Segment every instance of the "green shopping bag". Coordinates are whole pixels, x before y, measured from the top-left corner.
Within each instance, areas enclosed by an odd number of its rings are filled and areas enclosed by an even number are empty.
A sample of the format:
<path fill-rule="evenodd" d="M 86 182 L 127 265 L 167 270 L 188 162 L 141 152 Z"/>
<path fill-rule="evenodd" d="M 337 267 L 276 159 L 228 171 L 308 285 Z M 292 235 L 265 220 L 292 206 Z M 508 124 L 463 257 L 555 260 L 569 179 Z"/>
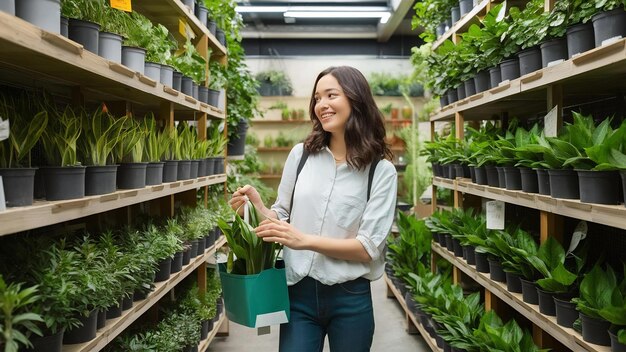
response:
<path fill-rule="evenodd" d="M 226 263 L 219 263 L 219 272 L 222 288 L 226 313 L 229 320 L 249 327 L 256 328 L 286 323 L 290 320 L 290 306 L 286 278 L 284 261 L 278 259 L 274 268 L 263 270 L 260 274 L 246 275 L 229 274 L 226 269 Z"/>

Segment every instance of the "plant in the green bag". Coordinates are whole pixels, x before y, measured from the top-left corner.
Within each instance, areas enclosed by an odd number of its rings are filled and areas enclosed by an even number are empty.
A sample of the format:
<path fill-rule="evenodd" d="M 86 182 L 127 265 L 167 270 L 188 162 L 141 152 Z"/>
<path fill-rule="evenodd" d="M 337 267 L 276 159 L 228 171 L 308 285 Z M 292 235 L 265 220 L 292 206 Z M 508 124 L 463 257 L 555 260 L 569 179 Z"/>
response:
<path fill-rule="evenodd" d="M 272 242 L 266 242 L 257 236 L 253 229 L 259 226 L 259 214 L 254 206 L 248 202 L 247 216 L 249 217 L 249 222 L 244 221 L 236 212 L 234 215 L 234 221 L 229 223 L 223 218 L 218 220 L 218 225 L 226 237 L 228 243 L 231 250 L 228 255 L 227 267 L 227 271 L 232 274 L 245 275 L 257 274 L 266 269 L 273 268 L 282 245 Z"/>
<path fill-rule="evenodd" d="M 6 283 L 0 274 L 0 346 L 3 352 L 16 352 L 23 347 L 31 347 L 32 345 L 27 336 L 28 333 L 35 334 L 41 336 L 42 332 L 37 324 L 43 322 L 42 316 L 31 311 L 32 305 L 41 299 L 38 293 L 38 287 L 34 286 L 23 288 L 21 283 Z"/>

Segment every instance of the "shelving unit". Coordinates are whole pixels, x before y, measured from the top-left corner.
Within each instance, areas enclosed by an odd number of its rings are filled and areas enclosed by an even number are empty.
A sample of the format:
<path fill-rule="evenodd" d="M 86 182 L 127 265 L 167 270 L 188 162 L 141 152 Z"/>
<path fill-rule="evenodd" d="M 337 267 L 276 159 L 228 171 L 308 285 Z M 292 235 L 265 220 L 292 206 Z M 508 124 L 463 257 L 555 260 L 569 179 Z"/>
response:
<path fill-rule="evenodd" d="M 109 61 L 84 49 L 81 45 L 58 34 L 47 32 L 19 18 L 0 11 L 0 76 L 4 85 L 47 91 L 55 98 L 64 99 L 77 106 L 87 103 L 105 103 L 110 110 L 123 114 L 132 112 L 136 109 L 141 112 L 153 112 L 156 118 L 171 126 L 177 121 L 189 120 L 198 121 L 198 137 L 205 140 L 207 119 L 222 120 L 226 119 L 226 112 L 214 106 L 210 106 L 134 71 L 123 65 Z M 190 206 L 196 205 L 196 191 L 210 185 L 225 184 L 227 179 L 225 173 L 130 190 L 119 190 L 110 194 L 63 201 L 36 201 L 32 206 L 13 208 L 0 212 L 0 236 L 11 235 L 18 236 L 20 232 L 74 220 L 88 222 L 87 216 L 104 213 L 127 207 L 129 218 L 132 214 L 130 206 L 151 201 L 161 216 L 174 216 L 175 202 Z M 181 43 L 189 36 L 192 42 L 207 61 L 207 74 L 209 59 L 225 65 L 227 60 L 227 48 L 223 46 L 180 0 L 135 0 L 132 5 L 134 10 L 143 14 L 153 22 L 163 24 Z M 123 313 L 121 317 L 108 320 L 106 326 L 98 331 L 95 339 L 82 344 L 63 345 L 63 351 L 99 351 L 145 314 L 185 278 L 197 272 L 200 283 L 205 279 L 207 262 L 226 241 L 223 237 L 210 248 L 164 282 L 156 283 L 155 288 L 146 299 L 134 303 L 134 307 Z M 200 350 L 204 352 L 219 329 L 227 320 L 224 313 L 216 323 L 208 338 L 200 343 Z M 206 55 L 210 49 L 211 56 Z"/>
<path fill-rule="evenodd" d="M 148 310 L 170 291 L 175 286 L 192 273 L 212 256 L 215 255 L 216 250 L 223 246 L 226 242 L 225 237 L 221 237 L 215 245 L 206 250 L 204 254 L 195 258 L 179 272 L 172 274 L 168 280 L 161 282 L 155 284 L 156 288 L 150 293 L 146 299 L 134 303 L 134 307 L 125 312 L 118 318 L 107 320 L 106 326 L 98 331 L 96 337 L 92 340 L 81 344 L 67 345 L 63 345 L 63 352 L 97 352 L 102 349 Z M 212 337 L 208 339 L 210 343 Z"/>
<path fill-rule="evenodd" d="M 422 337 L 432 351 L 437 352 L 442 352 L 443 350 L 436 345 L 436 341 L 431 337 L 413 313 L 414 312 L 409 311 L 406 305 L 404 298 L 391 281 L 385 274 L 384 279 L 387 285 L 388 297 L 394 296 L 404 311 L 407 318 L 407 331 L 410 332 L 416 329 Z"/>
<path fill-rule="evenodd" d="M 468 13 L 463 16 L 457 22 L 452 25 L 453 26 L 434 42 L 432 47 L 434 51 L 446 41 L 446 40 L 451 39 L 456 43 L 456 36 L 460 33 L 465 32 L 473 24 L 479 22 L 479 17 L 482 17 L 489 10 L 492 5 L 493 0 L 483 0 L 477 5 Z"/>
<path fill-rule="evenodd" d="M 488 274 L 481 273 L 476 270 L 475 266 L 467 264 L 462 258 L 455 257 L 453 253 L 433 242 L 432 245 L 432 250 L 481 285 L 487 290 L 499 298 L 503 302 L 517 311 L 522 314 L 534 324 L 555 338 L 564 345 L 574 351 L 586 351 L 609 352 L 611 347 L 596 345 L 583 341 L 582 336 L 573 329 L 560 326 L 556 323 L 556 317 L 548 316 L 540 313 L 537 305 L 531 305 L 524 302 L 521 294 L 515 293 L 508 291 L 505 284 L 491 280 Z"/>
<path fill-rule="evenodd" d="M 201 352 L 206 352 L 210 344 L 216 336 L 220 329 L 223 323 L 227 321 L 226 315 L 227 314 L 223 313 L 222 314 L 217 322 L 215 323 L 213 328 L 209 333 L 206 339 L 200 342 L 198 349 Z"/>

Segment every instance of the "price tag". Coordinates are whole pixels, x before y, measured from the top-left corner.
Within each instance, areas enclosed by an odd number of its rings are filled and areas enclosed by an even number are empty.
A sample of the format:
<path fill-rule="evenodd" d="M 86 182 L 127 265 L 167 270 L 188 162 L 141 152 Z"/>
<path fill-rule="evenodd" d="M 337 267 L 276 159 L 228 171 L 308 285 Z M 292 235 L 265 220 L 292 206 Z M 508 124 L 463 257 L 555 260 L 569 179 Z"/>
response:
<path fill-rule="evenodd" d="M 504 230 L 505 210 L 505 203 L 501 201 L 489 201 L 486 203 L 487 219 L 487 223 L 486 225 L 487 229 L 500 230 Z"/>
<path fill-rule="evenodd" d="M 2 176 L 0 176 L 0 211 L 2 211 L 6 210 L 6 203 L 5 198 L 3 185 Z"/>
<path fill-rule="evenodd" d="M 546 137 L 557 137 L 558 127 L 558 111 L 559 107 L 557 104 L 544 118 L 544 133 Z"/>
<path fill-rule="evenodd" d="M 1 116 L 0 119 L 0 142 L 9 138 L 10 124 L 8 119 L 6 120 L 2 120 Z"/>
<path fill-rule="evenodd" d="M 131 0 L 110 0 L 111 7 L 117 9 L 128 12 L 132 12 L 132 9 Z"/>
<path fill-rule="evenodd" d="M 184 20 L 179 18 L 179 24 L 178 28 L 179 32 L 184 38 L 189 39 L 194 39 L 195 35 L 190 26 Z"/>
<path fill-rule="evenodd" d="M 584 221 L 580 221 L 577 225 L 572 236 L 572 238 L 570 242 L 569 248 L 566 254 L 566 255 L 572 252 L 576 249 L 580 242 L 582 240 L 586 238 L 588 229 L 587 223 Z"/>

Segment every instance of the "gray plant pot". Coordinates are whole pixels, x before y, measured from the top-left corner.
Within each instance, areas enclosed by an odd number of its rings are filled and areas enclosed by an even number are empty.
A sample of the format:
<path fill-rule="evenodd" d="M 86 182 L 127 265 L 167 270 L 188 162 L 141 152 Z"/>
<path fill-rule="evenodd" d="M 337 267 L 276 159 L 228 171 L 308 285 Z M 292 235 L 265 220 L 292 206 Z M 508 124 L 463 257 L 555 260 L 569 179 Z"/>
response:
<path fill-rule="evenodd" d="M 178 72 L 179 71 L 174 71 L 173 73 L 172 88 L 176 90 L 181 91 L 182 77 L 182 73 Z"/>
<path fill-rule="evenodd" d="M 85 174 L 85 195 L 89 196 L 94 195 L 99 195 L 111 193 L 116 191 L 116 178 L 118 165 L 107 165 L 105 166 L 87 166 Z"/>
<path fill-rule="evenodd" d="M 145 57 L 146 52 L 145 49 L 135 47 L 123 46 L 122 49 L 122 64 L 133 70 L 142 74 L 144 73 Z"/>
<path fill-rule="evenodd" d="M 219 98 L 220 92 L 219 90 L 209 89 L 208 92 L 208 103 L 209 105 L 217 107 L 219 103 Z"/>
<path fill-rule="evenodd" d="M 84 46 L 85 49 L 93 53 L 98 54 L 99 44 L 99 33 L 100 25 L 92 22 L 71 18 L 69 20 L 69 27 L 68 38 Z"/>
<path fill-rule="evenodd" d="M 15 1 L 13 0 L 0 0 L 0 11 L 5 12 L 12 15 L 15 15 Z"/>
<path fill-rule="evenodd" d="M 85 175 L 86 167 L 82 166 L 74 166 L 70 167 L 45 167 L 39 168 L 44 171 L 44 179 L 46 194 L 46 199 L 51 201 L 75 199 L 84 197 L 85 193 Z"/>
<path fill-rule="evenodd" d="M 540 45 L 542 61 L 542 67 L 546 67 L 552 62 L 562 60 L 566 60 L 568 57 L 567 43 L 566 38 L 562 37 L 560 38 L 552 39 L 545 42 Z"/>
<path fill-rule="evenodd" d="M 220 29 L 216 29 L 216 38 L 221 44 L 225 46 L 226 44 L 225 33 Z"/>
<path fill-rule="evenodd" d="M 199 99 L 200 101 L 208 104 L 209 98 L 209 88 L 204 86 L 200 86 L 198 87 L 198 91 Z"/>
<path fill-rule="evenodd" d="M 472 10 L 473 6 L 473 1 L 471 0 L 461 0 L 460 2 L 459 0 L 460 13 L 461 17 L 468 13 Z"/>
<path fill-rule="evenodd" d="M 193 80 L 189 77 L 183 75 L 181 82 L 181 87 L 180 91 L 184 94 L 188 95 L 189 96 L 193 96 Z"/>
<path fill-rule="evenodd" d="M 597 47 L 601 46 L 603 41 L 616 37 L 622 37 L 626 36 L 626 12 L 621 6 L 613 10 L 602 12 L 597 14 L 592 17 L 592 21 L 594 30 L 595 46 Z"/>
<path fill-rule="evenodd" d="M 245 149 L 245 143 L 246 135 L 248 127 L 247 121 L 242 118 L 239 122 L 237 132 L 237 136 L 232 139 L 228 141 L 227 150 L 228 148 L 228 155 L 244 155 Z"/>
<path fill-rule="evenodd" d="M 195 9 L 195 14 L 196 16 L 203 25 L 206 26 L 207 24 L 208 9 L 205 6 L 201 5 L 197 5 Z"/>
<path fill-rule="evenodd" d="M 160 77 L 160 81 L 163 85 L 171 87 L 173 86 L 173 75 L 174 71 L 173 67 L 166 65 L 161 64 Z"/>
<path fill-rule="evenodd" d="M 163 170 L 163 182 L 172 182 L 177 181 L 178 169 L 178 160 L 166 160 L 165 163 Z"/>
<path fill-rule="evenodd" d="M 475 91 L 476 93 L 480 93 L 489 89 L 489 83 L 490 85 L 489 78 L 490 80 L 489 73 L 486 69 L 477 73 L 474 78 L 475 87 Z"/>
<path fill-rule="evenodd" d="M 60 34 L 66 38 L 68 38 L 69 34 L 69 18 L 61 16 L 60 29 Z"/>
<path fill-rule="evenodd" d="M 164 162 L 152 162 L 148 163 L 146 171 L 146 185 L 160 185 L 163 181 L 163 176 Z"/>
<path fill-rule="evenodd" d="M 186 180 L 190 178 L 191 170 L 191 160 L 179 160 L 178 163 L 177 180 Z"/>
<path fill-rule="evenodd" d="M 198 100 L 199 98 L 199 87 L 194 81 L 192 84 L 192 95 L 194 99 Z"/>
<path fill-rule="evenodd" d="M 15 15 L 49 32 L 60 33 L 60 20 L 61 12 L 60 5 L 60 0 L 19 0 L 15 2 Z"/>
<path fill-rule="evenodd" d="M 529 73 L 533 72 L 542 68 L 541 51 L 536 47 L 532 47 L 519 52 L 517 55 L 519 59 L 520 71 L 520 75 L 523 76 Z"/>
<path fill-rule="evenodd" d="M 161 67 L 161 65 L 157 63 L 149 62 L 145 62 L 144 67 L 144 75 L 158 82 L 160 81 Z"/>
<path fill-rule="evenodd" d="M 215 37 L 217 28 L 216 21 L 215 23 L 212 19 L 208 19 L 207 22 L 207 28 L 211 34 L 213 34 Z"/>
<path fill-rule="evenodd" d="M 207 160 L 205 157 L 204 159 L 200 159 L 200 162 L 198 170 L 198 177 L 208 176 L 207 175 Z"/>
<path fill-rule="evenodd" d="M 117 176 L 117 187 L 120 189 L 135 189 L 144 188 L 146 185 L 146 175 L 147 163 L 124 163 L 119 166 Z"/>
<path fill-rule="evenodd" d="M 0 168 L 0 174 L 4 191 L 5 203 L 7 207 L 26 206 L 32 205 L 34 197 L 34 184 L 36 168 Z"/>
<path fill-rule="evenodd" d="M 196 12 L 195 11 L 195 0 L 182 0 L 183 4 L 189 8 L 192 13 Z"/>
<path fill-rule="evenodd" d="M 198 173 L 200 164 L 200 160 L 191 160 L 190 169 L 190 179 L 194 179 L 198 177 Z"/>
<path fill-rule="evenodd" d="M 589 23 L 582 23 L 568 27 L 566 33 L 568 53 L 568 58 L 572 58 L 574 55 L 582 53 L 592 49 L 595 47 L 595 43 L 593 27 L 592 23 L 588 22 Z"/>
<path fill-rule="evenodd" d="M 520 77 L 519 62 L 518 57 L 505 60 L 500 64 L 501 76 L 502 81 L 511 80 L 515 79 Z"/>
<path fill-rule="evenodd" d="M 456 6 L 451 8 L 451 14 L 452 22 L 455 23 L 459 21 L 460 17 L 460 7 L 458 6 Z"/>
<path fill-rule="evenodd" d="M 122 43 L 123 37 L 119 35 L 113 33 L 105 32 L 99 32 L 98 54 L 102 57 L 113 62 L 120 63 L 122 62 Z"/>
<path fill-rule="evenodd" d="M 474 78 L 470 78 L 464 82 L 465 92 L 466 97 L 469 97 L 475 94 L 476 94 Z"/>

